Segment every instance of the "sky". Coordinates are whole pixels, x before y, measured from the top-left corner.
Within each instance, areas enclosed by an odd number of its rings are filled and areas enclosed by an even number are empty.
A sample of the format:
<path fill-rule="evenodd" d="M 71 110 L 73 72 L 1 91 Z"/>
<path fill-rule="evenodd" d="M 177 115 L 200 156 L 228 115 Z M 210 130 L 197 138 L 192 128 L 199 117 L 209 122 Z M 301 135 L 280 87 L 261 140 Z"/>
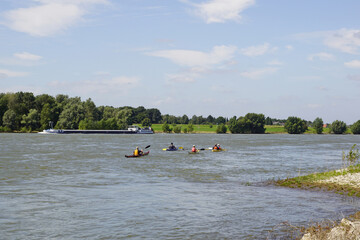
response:
<path fill-rule="evenodd" d="M 91 98 L 97 106 L 106 105 L 117 107 L 124 106 L 158 108 L 162 114 L 183 115 L 238 117 L 251 113 L 261 113 L 272 118 L 286 119 L 290 116 L 295 116 L 311 121 L 320 116 L 326 124 L 340 119 L 350 125 L 360 119 L 360 0 L 354 0 L 174 0 L 0 0 L 0 92 L 32 92 L 36 95 L 47 93 L 51 95 L 66 94 L 72 97 L 80 96 L 82 100 Z"/>

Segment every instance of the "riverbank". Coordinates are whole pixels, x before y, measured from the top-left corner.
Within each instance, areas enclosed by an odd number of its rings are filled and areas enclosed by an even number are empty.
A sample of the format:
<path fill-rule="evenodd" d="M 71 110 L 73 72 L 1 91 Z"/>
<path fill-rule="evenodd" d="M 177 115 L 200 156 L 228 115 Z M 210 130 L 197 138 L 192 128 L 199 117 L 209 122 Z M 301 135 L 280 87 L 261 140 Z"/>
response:
<path fill-rule="evenodd" d="M 343 169 L 337 170 L 322 173 L 318 173 L 281 180 L 275 181 L 275 185 L 293 188 L 312 189 L 316 189 L 330 191 L 343 195 L 346 194 L 350 196 L 360 197 L 360 164 Z M 303 234 L 301 240 L 311 240 L 326 239 L 330 240 L 341 239 L 357 239 L 360 234 L 360 211 L 348 217 L 343 219 L 339 222 L 333 221 L 321 223 L 318 223 L 308 228 L 303 228 L 300 230 Z"/>

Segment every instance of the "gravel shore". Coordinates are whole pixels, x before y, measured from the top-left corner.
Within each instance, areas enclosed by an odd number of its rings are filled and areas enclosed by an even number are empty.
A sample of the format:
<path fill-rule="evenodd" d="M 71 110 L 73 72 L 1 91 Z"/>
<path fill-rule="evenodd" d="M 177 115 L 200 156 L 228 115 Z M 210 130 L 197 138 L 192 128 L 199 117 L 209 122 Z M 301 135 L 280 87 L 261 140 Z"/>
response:
<path fill-rule="evenodd" d="M 332 177 L 328 179 L 317 181 L 320 183 L 332 183 L 340 185 L 348 185 L 356 188 L 360 188 L 360 173 L 347 173 L 349 174 L 333 177 Z"/>

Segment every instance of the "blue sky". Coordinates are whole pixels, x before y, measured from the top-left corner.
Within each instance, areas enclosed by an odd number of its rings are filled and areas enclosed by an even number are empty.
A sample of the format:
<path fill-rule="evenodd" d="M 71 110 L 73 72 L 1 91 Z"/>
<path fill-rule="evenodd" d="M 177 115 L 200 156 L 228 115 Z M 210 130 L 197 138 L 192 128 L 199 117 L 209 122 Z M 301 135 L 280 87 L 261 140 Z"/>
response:
<path fill-rule="evenodd" d="M 297 116 L 311 121 L 320 116 L 326 122 L 341 120 L 351 124 L 360 119 L 360 1 L 356 0 L 292 0 L 120 0 L 0 0 L 0 92 L 32 91 L 36 94 L 67 94 L 72 97 L 79 96 L 83 99 L 91 98 L 98 105 L 125 106 L 157 108 L 164 114 L 183 115 L 242 116 L 249 112 L 262 113 L 266 116 L 285 119 L 290 116 Z"/>

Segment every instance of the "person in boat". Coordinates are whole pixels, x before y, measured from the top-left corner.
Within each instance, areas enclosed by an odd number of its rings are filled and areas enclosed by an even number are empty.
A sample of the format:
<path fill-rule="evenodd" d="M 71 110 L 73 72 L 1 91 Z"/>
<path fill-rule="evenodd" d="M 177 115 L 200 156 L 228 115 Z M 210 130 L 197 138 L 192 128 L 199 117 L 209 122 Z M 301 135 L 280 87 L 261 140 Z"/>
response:
<path fill-rule="evenodd" d="M 174 144 L 172 142 L 168 148 L 170 150 L 175 150 L 176 148 Z"/>
<path fill-rule="evenodd" d="M 213 148 L 213 150 L 221 150 L 220 144 L 215 144 Z"/>
<path fill-rule="evenodd" d="M 140 155 L 140 151 L 138 146 L 137 146 L 133 153 L 133 155 L 137 157 L 138 156 Z"/>
<path fill-rule="evenodd" d="M 193 145 L 192 150 L 192 152 L 197 152 L 197 150 L 195 146 L 196 145 Z"/>

